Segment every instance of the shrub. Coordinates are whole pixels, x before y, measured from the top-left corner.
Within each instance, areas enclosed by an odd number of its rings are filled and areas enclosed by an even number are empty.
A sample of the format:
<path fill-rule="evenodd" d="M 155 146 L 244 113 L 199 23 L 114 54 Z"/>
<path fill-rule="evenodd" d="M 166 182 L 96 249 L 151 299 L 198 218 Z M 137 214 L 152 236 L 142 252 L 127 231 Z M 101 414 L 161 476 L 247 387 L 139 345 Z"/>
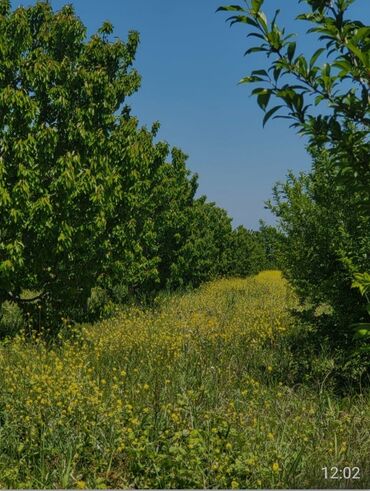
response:
<path fill-rule="evenodd" d="M 87 311 L 91 319 L 98 318 L 102 316 L 108 305 L 110 301 L 109 295 L 108 295 L 107 291 L 100 287 L 95 287 L 91 289 L 91 294 L 87 302 Z"/>
<path fill-rule="evenodd" d="M 25 320 L 21 309 L 15 302 L 9 301 L 4 301 L 1 306 L 0 311 L 0 337 L 9 336 L 13 336 L 17 334 L 25 325 Z"/>

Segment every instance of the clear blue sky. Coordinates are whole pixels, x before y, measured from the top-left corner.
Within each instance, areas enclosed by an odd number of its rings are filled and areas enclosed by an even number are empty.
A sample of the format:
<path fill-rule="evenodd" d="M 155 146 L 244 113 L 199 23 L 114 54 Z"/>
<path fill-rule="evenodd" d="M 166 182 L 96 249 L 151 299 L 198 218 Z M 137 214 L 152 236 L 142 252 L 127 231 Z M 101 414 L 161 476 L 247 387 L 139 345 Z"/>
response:
<path fill-rule="evenodd" d="M 162 124 L 158 137 L 180 148 L 189 155 L 188 167 L 199 174 L 199 192 L 226 209 L 233 218 L 233 226 L 242 224 L 250 228 L 258 228 L 259 217 L 273 224 L 273 218 L 264 207 L 264 201 L 270 197 L 273 184 L 278 180 L 283 180 L 289 168 L 296 172 L 309 169 L 310 162 L 304 148 L 304 141 L 282 120 L 275 120 L 262 129 L 262 113 L 257 106 L 255 98 L 249 97 L 250 87 L 236 84 L 251 68 L 258 65 L 256 57 L 242 57 L 250 41 L 246 39 L 246 29 L 239 25 L 230 28 L 225 21 L 227 14 L 214 12 L 220 5 L 242 3 L 235 0 L 100 0 L 50 0 L 53 7 L 58 10 L 64 3 L 71 3 L 91 34 L 99 28 L 104 20 L 111 20 L 115 29 L 114 35 L 125 39 L 129 30 L 139 30 L 141 40 L 135 65 L 142 76 L 142 88 L 129 101 L 133 114 L 137 115 L 141 123 L 149 126 L 157 119 Z M 266 11 L 281 7 L 281 19 L 288 31 L 305 33 L 306 25 L 302 22 L 295 22 L 293 17 L 304 8 L 295 0 L 266 0 Z M 357 0 L 352 13 L 364 22 L 369 22 L 370 11 L 369 0 Z M 301 45 L 303 51 L 309 50 L 314 38 L 304 34 Z M 12 0 L 13 6 L 34 4 L 33 1 Z"/>

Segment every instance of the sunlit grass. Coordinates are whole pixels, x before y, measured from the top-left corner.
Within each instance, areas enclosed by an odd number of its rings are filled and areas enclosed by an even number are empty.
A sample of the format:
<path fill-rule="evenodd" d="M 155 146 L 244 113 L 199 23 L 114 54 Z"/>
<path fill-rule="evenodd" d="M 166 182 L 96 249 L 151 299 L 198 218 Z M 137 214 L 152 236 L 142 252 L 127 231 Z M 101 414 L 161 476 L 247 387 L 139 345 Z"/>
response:
<path fill-rule="evenodd" d="M 289 374 L 295 364 L 285 339 L 293 327 L 288 307 L 293 306 L 296 300 L 278 271 L 267 271 L 254 278 L 216 281 L 188 294 L 162 297 L 155 309 L 147 310 L 132 307 L 122 310 L 112 319 L 66 331 L 52 349 L 36 336 L 32 341 L 21 336 L 3 345 L 0 351 L 0 487 L 25 488 L 29 487 L 196 488 L 317 487 L 366 487 L 370 484 L 365 475 L 370 447 L 369 396 L 362 395 L 340 398 L 331 392 L 289 383 Z M 363 480 L 351 482 L 325 482 L 321 468 L 325 466 L 360 466 Z"/>

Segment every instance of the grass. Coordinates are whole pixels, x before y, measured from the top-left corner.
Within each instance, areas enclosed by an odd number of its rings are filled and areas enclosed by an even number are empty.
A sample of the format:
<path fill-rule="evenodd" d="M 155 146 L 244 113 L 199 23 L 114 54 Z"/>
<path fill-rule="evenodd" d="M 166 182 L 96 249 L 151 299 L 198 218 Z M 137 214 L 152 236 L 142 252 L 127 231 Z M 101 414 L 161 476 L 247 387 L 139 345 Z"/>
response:
<path fill-rule="evenodd" d="M 366 488 L 370 486 L 368 457 L 370 453 L 370 396 L 367 392 L 338 396 L 326 383 L 329 374 L 324 374 L 317 384 L 296 384 L 292 375 L 298 362 L 289 349 L 288 337 L 295 327 L 288 310 L 295 304 L 295 299 L 279 272 L 264 272 L 253 278 L 217 281 L 205 285 L 195 292 L 160 298 L 155 309 L 147 310 L 132 307 L 121 310 L 114 319 L 66 330 L 52 347 L 35 335 L 31 340 L 22 335 L 2 344 L 0 351 L 0 488 L 268 488 Z M 325 480 L 323 466 L 360 467 L 361 480 Z"/>

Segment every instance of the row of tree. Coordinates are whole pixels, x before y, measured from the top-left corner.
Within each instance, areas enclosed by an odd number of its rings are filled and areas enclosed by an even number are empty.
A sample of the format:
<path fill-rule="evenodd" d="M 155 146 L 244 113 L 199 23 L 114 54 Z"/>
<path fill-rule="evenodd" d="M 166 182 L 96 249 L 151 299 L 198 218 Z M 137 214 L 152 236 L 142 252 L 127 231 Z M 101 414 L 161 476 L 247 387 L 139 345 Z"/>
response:
<path fill-rule="evenodd" d="M 48 1 L 40 1 L 31 7 L 12 10 L 9 0 L 0 0 L 0 296 L 3 326 L 10 311 L 15 309 L 19 321 L 19 307 L 41 326 L 59 322 L 62 317 L 80 320 L 86 318 L 91 293 L 96 288 L 117 303 L 139 295 L 152 295 L 159 290 L 194 286 L 218 276 L 251 274 L 262 268 L 272 266 L 275 235 L 270 227 L 262 225 L 259 232 L 248 231 L 243 226 L 233 230 L 227 213 L 202 197 L 196 199 L 197 179 L 186 167 L 186 154 L 162 141 L 155 140 L 160 125 L 156 122 L 150 130 L 139 126 L 124 101 L 140 87 L 140 76 L 132 67 L 139 40 L 137 33 L 130 31 L 127 42 L 111 38 L 112 26 L 107 23 L 87 41 L 85 27 L 69 5 L 55 13 Z"/>

